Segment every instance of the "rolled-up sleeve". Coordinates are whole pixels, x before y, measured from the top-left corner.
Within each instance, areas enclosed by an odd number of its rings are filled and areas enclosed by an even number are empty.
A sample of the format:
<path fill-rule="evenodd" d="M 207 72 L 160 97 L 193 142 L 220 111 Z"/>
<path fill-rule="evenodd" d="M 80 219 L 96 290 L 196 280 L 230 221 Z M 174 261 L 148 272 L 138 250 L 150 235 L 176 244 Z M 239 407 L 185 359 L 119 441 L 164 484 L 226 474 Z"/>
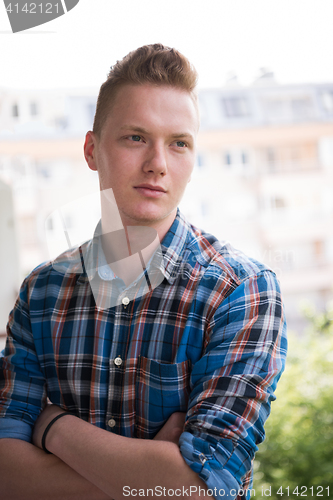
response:
<path fill-rule="evenodd" d="M 249 277 L 239 284 L 226 299 L 222 300 L 209 322 L 204 354 L 193 367 L 191 378 L 191 391 L 184 432 L 180 438 L 179 446 L 185 461 L 206 483 L 208 488 L 212 490 L 216 499 L 236 498 L 239 491 L 248 490 L 242 498 L 250 498 L 252 461 L 258 445 L 264 438 L 264 424 L 270 412 L 270 403 L 275 399 L 274 391 L 284 368 L 287 348 L 286 327 L 279 285 L 274 273 L 270 271 L 264 271 L 257 275 Z"/>
<path fill-rule="evenodd" d="M 34 423 L 46 401 L 45 380 L 40 368 L 34 345 L 31 328 L 27 294 L 27 279 L 21 287 L 20 293 L 13 310 L 10 314 L 7 329 L 7 341 L 5 349 L 0 355 L 0 438 L 10 437 L 27 441 L 31 441 L 31 436 Z"/>
<path fill-rule="evenodd" d="M 8 418 L 0 418 L 0 438 L 12 438 L 19 439 L 24 441 L 31 442 L 31 436 L 32 432 L 31 430 L 31 426 L 23 421 L 6 417 Z"/>

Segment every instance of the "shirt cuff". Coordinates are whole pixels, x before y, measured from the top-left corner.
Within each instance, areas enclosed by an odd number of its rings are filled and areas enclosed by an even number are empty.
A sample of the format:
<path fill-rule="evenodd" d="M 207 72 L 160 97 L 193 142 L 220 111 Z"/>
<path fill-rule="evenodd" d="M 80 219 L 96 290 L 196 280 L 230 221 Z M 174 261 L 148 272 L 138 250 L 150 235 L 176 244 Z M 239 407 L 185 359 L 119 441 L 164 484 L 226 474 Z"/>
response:
<path fill-rule="evenodd" d="M 32 434 L 32 430 L 29 424 L 17 419 L 7 417 L 5 418 L 0 418 L 0 438 L 10 438 L 19 439 L 27 442 L 31 442 Z"/>
<path fill-rule="evenodd" d="M 204 481 L 216 500 L 235 500 L 241 489 L 241 485 L 229 471 L 223 467 L 221 463 L 214 457 L 214 453 L 207 442 L 203 442 L 202 450 L 195 449 L 193 446 L 193 435 L 188 432 L 183 432 L 179 441 L 179 445 L 181 453 L 185 461 L 191 468 L 194 472 L 198 473 L 199 477 Z"/>

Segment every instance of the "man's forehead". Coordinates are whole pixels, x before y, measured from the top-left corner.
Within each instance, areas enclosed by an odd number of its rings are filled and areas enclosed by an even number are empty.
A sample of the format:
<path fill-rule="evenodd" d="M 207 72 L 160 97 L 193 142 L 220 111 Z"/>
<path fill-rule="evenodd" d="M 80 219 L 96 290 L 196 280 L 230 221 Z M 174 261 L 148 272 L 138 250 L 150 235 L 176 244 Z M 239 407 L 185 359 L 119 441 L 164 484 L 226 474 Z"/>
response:
<path fill-rule="evenodd" d="M 134 130 L 149 133 L 153 127 L 159 126 L 169 130 L 169 135 L 176 137 L 183 137 L 187 135 L 193 136 L 197 133 L 199 126 L 199 119 L 197 105 L 189 92 L 172 86 L 147 84 L 141 85 L 126 84 L 119 89 L 110 107 L 107 115 L 106 122 L 112 123 L 116 126 L 118 130 Z"/>

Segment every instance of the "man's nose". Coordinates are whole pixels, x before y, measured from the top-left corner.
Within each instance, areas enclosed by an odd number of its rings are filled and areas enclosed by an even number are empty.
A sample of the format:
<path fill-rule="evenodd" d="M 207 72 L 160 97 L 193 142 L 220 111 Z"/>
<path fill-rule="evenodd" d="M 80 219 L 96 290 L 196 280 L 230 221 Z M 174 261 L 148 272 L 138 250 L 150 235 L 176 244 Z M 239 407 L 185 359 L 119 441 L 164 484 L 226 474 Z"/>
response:
<path fill-rule="evenodd" d="M 143 170 L 147 173 L 151 172 L 157 175 L 165 175 L 167 172 L 167 160 L 166 153 L 164 145 L 155 145 L 151 147 L 147 153 L 147 156 L 144 163 Z"/>

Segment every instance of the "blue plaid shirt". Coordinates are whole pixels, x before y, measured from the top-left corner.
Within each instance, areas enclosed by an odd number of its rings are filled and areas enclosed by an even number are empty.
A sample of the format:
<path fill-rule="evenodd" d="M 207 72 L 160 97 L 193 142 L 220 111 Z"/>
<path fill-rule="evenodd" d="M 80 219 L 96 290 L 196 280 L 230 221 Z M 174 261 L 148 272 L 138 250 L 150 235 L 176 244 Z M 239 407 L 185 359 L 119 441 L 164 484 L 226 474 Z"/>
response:
<path fill-rule="evenodd" d="M 217 499 L 233 498 L 249 498 L 250 494 L 239 491 L 251 488 L 252 463 L 257 446 L 264 438 L 264 423 L 269 414 L 277 382 L 284 367 L 286 352 L 286 330 L 279 286 L 274 273 L 264 266 L 189 224 L 179 211 L 162 244 L 164 278 L 161 284 L 142 296 L 106 309 L 97 308 L 86 272 L 73 273 L 70 267 L 62 272 L 50 263 L 39 266 L 25 279 L 8 324 L 8 341 L 0 359 L 0 436 L 30 441 L 35 421 L 48 400 L 94 425 L 111 432 L 134 438 L 152 439 L 174 411 L 186 412 L 186 423 L 178 444 L 184 460 L 206 483 Z M 105 279 L 114 280 L 119 292 L 130 296 L 130 289 L 112 273 Z M 94 239 L 80 247 L 81 256 L 91 251 L 97 243 Z M 70 258 L 69 253 L 63 255 L 63 262 Z"/>

